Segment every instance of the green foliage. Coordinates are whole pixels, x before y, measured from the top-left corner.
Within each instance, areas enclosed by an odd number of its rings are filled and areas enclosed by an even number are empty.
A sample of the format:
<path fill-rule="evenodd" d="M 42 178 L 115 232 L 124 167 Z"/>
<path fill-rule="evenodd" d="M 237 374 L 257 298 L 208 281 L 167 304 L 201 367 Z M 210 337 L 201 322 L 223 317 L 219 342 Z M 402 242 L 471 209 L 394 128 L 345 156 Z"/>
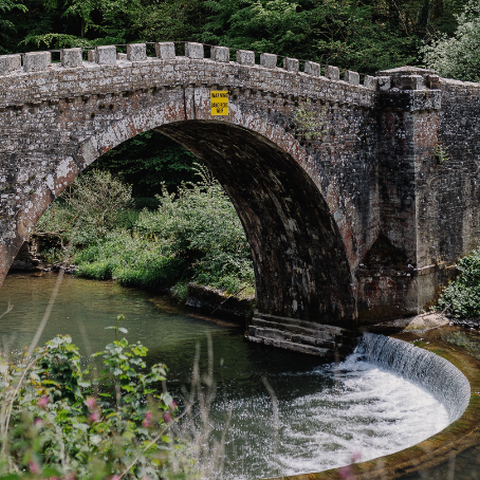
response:
<path fill-rule="evenodd" d="M 456 17 L 458 25 L 453 37 L 448 38 L 445 34 L 423 47 L 422 52 L 424 56 L 425 65 L 429 68 L 433 69 L 441 76 L 469 81 L 480 82 L 480 58 L 478 54 L 480 47 L 480 0 L 470 0 L 465 6 L 464 11 Z"/>
<path fill-rule="evenodd" d="M 450 283 L 445 289 L 439 299 L 437 307 L 441 310 L 445 310 L 449 313 L 458 318 L 480 318 L 480 249 L 478 249 L 471 255 L 463 258 L 458 262 L 457 267 L 460 272 L 459 277 Z"/>
<path fill-rule="evenodd" d="M 441 142 L 438 142 L 435 146 L 434 150 L 433 151 L 434 156 L 439 164 L 441 164 L 449 160 L 448 148 L 447 146 L 443 146 Z"/>
<path fill-rule="evenodd" d="M 85 180 L 79 179 L 75 186 L 54 203 L 37 225 L 37 231 L 47 231 L 60 237 L 63 245 L 72 242 L 76 248 L 71 260 L 78 265 L 77 274 L 99 280 L 114 278 L 124 285 L 148 288 L 170 287 L 178 282 L 183 283 L 191 280 L 227 290 L 230 294 L 246 285 L 253 286 L 254 276 L 249 247 L 240 221 L 232 204 L 220 185 L 205 169 L 200 168 L 197 172 L 200 182 L 181 183 L 176 193 L 170 193 L 165 185 L 157 199 L 159 206 L 156 211 L 144 210 L 140 212 L 119 209 L 120 203 L 128 204 L 130 190 L 106 173 L 95 171 L 87 175 Z M 176 291 L 183 291 L 179 286 Z"/>
<path fill-rule="evenodd" d="M 326 117 L 326 106 L 319 112 L 313 109 L 308 99 L 304 105 L 295 109 L 294 114 L 294 118 L 296 125 L 296 134 L 302 136 L 307 140 L 312 139 L 317 140 L 322 138 L 323 128 L 326 122 L 325 115 Z"/>
<path fill-rule="evenodd" d="M 437 5 L 441 2 L 407 1 L 384 1 L 362 2 L 347 0 L 302 1 L 280 0 L 207 0 L 206 4 L 212 13 L 201 33 L 201 39 L 206 42 L 279 54 L 309 60 L 315 60 L 366 73 L 401 65 L 418 63 L 418 48 L 425 35 L 438 30 L 450 28 L 451 18 L 458 2 L 442 2 L 442 9 Z"/>
<path fill-rule="evenodd" d="M 142 212 L 137 223 L 138 231 L 150 236 L 160 236 L 169 244 L 171 249 L 190 264 L 193 281 L 219 288 L 226 288 L 229 294 L 245 283 L 253 284 L 254 278 L 249 249 L 241 223 L 232 204 L 219 183 L 213 179 L 207 170 L 201 168 L 197 171 L 201 181 L 197 183 L 182 184 L 176 194 L 171 194 L 165 189 L 160 199 L 160 206 L 157 212 Z"/>
<path fill-rule="evenodd" d="M 131 204 L 131 187 L 122 183 L 113 177 L 111 173 L 96 170 L 92 171 L 75 179 L 69 187 L 62 193 L 61 202 L 53 206 L 52 211 L 42 217 L 36 227 L 37 231 L 44 231 L 55 232 L 59 234 L 66 233 L 66 237 L 75 245 L 85 245 L 102 238 L 117 225 L 123 210 Z"/>
<path fill-rule="evenodd" d="M 181 447 L 168 431 L 178 407 L 167 392 L 159 393 L 159 387 L 166 377 L 166 367 L 159 363 L 147 369 L 144 358 L 148 350 L 139 343 L 130 345 L 125 338 L 108 343 L 104 351 L 92 356 L 100 360 L 87 369 L 82 366 L 78 349 L 68 336 L 54 338 L 42 348 L 14 363 L 3 357 L 1 362 L 2 376 L 0 383 L 1 408 L 0 413 L 0 441 L 1 447 L 0 478 L 17 479 L 71 478 L 92 479 L 120 478 L 131 479 L 148 478 L 152 479 L 181 478 L 192 472 L 190 462 L 184 458 L 184 462 L 169 461 L 175 457 L 175 450 Z M 116 333 L 127 333 L 118 325 L 114 327 Z"/>
<path fill-rule="evenodd" d="M 109 171 L 117 176 L 123 183 L 127 183 L 133 186 L 132 197 L 151 197 L 162 192 L 164 183 L 171 192 L 183 181 L 193 181 L 195 176 L 193 170 L 193 165 L 196 160 L 193 155 L 175 142 L 155 131 L 151 130 L 134 137 L 106 153 L 95 162 L 94 168 Z"/>
<path fill-rule="evenodd" d="M 465 0 L 278 0 L 167 0 L 153 2 L 149 0 L 23 0 L 19 10 L 11 0 L 3 0 L 0 4 L 3 25 L 9 25 L 9 35 L 2 35 L 1 52 L 14 53 L 26 45 L 30 48 L 61 48 L 66 46 L 91 45 L 145 41 L 198 41 L 266 52 L 309 60 L 315 60 L 366 73 L 406 64 L 416 64 L 419 60 L 418 50 L 423 41 L 441 33 L 452 35 L 463 17 L 458 17 L 465 4 Z"/>

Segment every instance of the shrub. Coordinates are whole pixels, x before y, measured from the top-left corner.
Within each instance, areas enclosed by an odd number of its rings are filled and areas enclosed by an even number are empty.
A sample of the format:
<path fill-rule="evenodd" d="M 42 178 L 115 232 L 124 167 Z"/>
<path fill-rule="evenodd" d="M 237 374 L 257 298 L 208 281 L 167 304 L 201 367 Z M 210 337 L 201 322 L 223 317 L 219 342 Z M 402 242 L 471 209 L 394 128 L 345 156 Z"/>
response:
<path fill-rule="evenodd" d="M 248 284 L 253 288 L 254 276 L 249 247 L 241 223 L 231 202 L 220 185 L 204 167 L 197 166 L 198 183 L 184 183 L 180 185 L 176 194 L 169 193 L 166 187 L 157 199 L 159 206 L 154 212 L 145 209 L 140 212 L 125 209 L 130 200 L 129 188 L 123 188 L 109 173 L 93 171 L 85 177 L 80 177 L 75 185 L 55 204 L 41 221 L 38 228 L 53 232 L 61 238 L 61 244 L 67 244 L 70 240 L 76 247 L 72 262 L 77 263 L 77 275 L 100 280 L 114 278 L 124 285 L 146 287 L 171 286 L 177 283 L 183 284 L 189 280 L 226 290 L 229 294 Z M 102 203 L 98 194 L 107 195 L 106 190 L 114 197 Z M 178 292 L 183 291 L 179 285 Z"/>
<path fill-rule="evenodd" d="M 36 231 L 56 232 L 64 235 L 75 245 L 87 245 L 99 239 L 117 226 L 121 213 L 131 204 L 131 186 L 123 184 L 108 172 L 93 170 L 87 174 L 77 177 L 67 189 L 62 193 L 60 201 L 47 211 L 37 224 Z"/>
<path fill-rule="evenodd" d="M 100 360 L 100 367 L 82 368 L 78 348 L 72 344 L 70 337 L 57 337 L 16 365 L 3 356 L 0 389 L 2 404 L 0 415 L 0 442 L 1 446 L 0 477 L 11 479 L 28 478 L 32 479 L 57 478 L 103 479 L 110 478 L 138 479 L 143 478 L 155 479 L 166 478 L 185 478 L 191 466 L 188 460 L 182 463 L 169 461 L 174 457 L 174 449 L 182 448 L 168 431 L 177 410 L 175 403 L 167 392 L 158 393 L 160 384 L 166 377 L 166 367 L 159 363 L 147 369 L 144 358 L 148 350 L 139 343 L 130 345 L 125 338 L 108 343 L 104 351 L 93 356 Z M 115 335 L 126 330 L 115 326 Z"/>
<path fill-rule="evenodd" d="M 445 35 L 438 38 L 429 45 L 425 45 L 422 50 L 426 66 L 433 69 L 441 76 L 476 82 L 480 81 L 480 58 L 477 52 L 480 47 L 480 0 L 470 0 L 465 4 L 463 13 L 455 17 L 458 25 L 457 29 L 453 37 L 449 38 Z"/>
<path fill-rule="evenodd" d="M 456 317 L 461 318 L 480 318 L 480 249 L 478 249 L 469 256 L 463 258 L 458 262 L 457 267 L 460 272 L 459 277 L 450 283 L 444 290 L 438 301 L 438 305 L 439 309 L 444 310 Z"/>

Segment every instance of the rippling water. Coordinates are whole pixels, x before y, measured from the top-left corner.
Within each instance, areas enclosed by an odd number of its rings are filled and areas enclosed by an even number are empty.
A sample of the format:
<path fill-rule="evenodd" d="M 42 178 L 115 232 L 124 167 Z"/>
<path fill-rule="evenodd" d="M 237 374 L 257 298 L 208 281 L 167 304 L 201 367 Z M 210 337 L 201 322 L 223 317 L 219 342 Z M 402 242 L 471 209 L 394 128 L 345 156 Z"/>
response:
<path fill-rule="evenodd" d="M 218 438 L 225 434 L 226 457 L 224 473 L 214 472 L 211 478 L 244 479 L 317 471 L 361 460 L 366 460 L 399 450 L 425 439 L 444 428 L 448 422 L 446 410 L 423 390 L 391 374 L 352 357 L 338 366 L 319 364 L 318 359 L 282 350 L 264 348 L 243 341 L 243 329 L 205 317 L 192 315 L 185 310 L 174 306 L 165 298 L 134 289 L 123 288 L 111 282 L 97 282 L 66 277 L 41 341 L 45 341 L 58 334 L 70 334 L 85 354 L 100 350 L 112 339 L 112 331 L 104 328 L 114 324 L 118 314 L 126 316 L 121 325 L 129 330 L 129 341 L 140 341 L 150 349 L 150 361 L 163 361 L 170 367 L 169 388 L 178 398 L 188 389 L 197 345 L 201 352 L 201 369 L 207 369 L 207 335 L 212 339 L 214 359 L 216 400 L 210 413 L 210 421 Z M 0 315 L 11 302 L 14 309 L 0 320 L 0 337 L 16 351 L 29 345 L 48 302 L 56 277 L 52 275 L 37 277 L 29 275 L 13 275 L 8 277 L 0 290 Z M 231 420 L 225 433 L 225 421 L 230 414 Z"/>

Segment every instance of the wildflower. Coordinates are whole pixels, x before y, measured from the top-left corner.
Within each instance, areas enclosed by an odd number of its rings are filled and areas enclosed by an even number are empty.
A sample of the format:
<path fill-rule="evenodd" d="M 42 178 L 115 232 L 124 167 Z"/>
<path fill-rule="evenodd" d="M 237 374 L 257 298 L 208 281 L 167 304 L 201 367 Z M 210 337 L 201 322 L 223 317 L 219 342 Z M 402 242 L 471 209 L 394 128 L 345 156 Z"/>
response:
<path fill-rule="evenodd" d="M 90 411 L 95 407 L 96 399 L 92 397 L 88 397 L 85 402 Z"/>
<path fill-rule="evenodd" d="M 48 396 L 44 395 L 38 400 L 37 405 L 41 408 L 46 408 L 49 403 L 49 399 Z"/>
<path fill-rule="evenodd" d="M 355 480 L 355 475 L 351 466 L 352 465 L 348 465 L 338 469 L 338 471 L 339 475 L 342 480 Z"/>
<path fill-rule="evenodd" d="M 147 428 L 151 426 L 152 424 L 152 417 L 153 415 L 151 411 L 147 411 L 145 415 L 145 417 L 142 423 L 143 428 Z"/>
<path fill-rule="evenodd" d="M 29 469 L 32 474 L 37 474 L 40 472 L 40 468 L 38 464 L 32 460 L 30 460 L 29 463 Z"/>
<path fill-rule="evenodd" d="M 165 423 L 169 423 L 172 419 L 172 418 L 169 412 L 166 412 L 163 417 L 163 418 L 165 422 Z"/>
<path fill-rule="evenodd" d="M 91 422 L 98 422 L 100 419 L 100 415 L 98 411 L 95 411 L 91 413 L 89 417 Z"/>
<path fill-rule="evenodd" d="M 178 405 L 177 406 L 177 402 L 174 400 L 173 399 L 170 405 L 170 407 L 172 410 L 176 410 Z"/>

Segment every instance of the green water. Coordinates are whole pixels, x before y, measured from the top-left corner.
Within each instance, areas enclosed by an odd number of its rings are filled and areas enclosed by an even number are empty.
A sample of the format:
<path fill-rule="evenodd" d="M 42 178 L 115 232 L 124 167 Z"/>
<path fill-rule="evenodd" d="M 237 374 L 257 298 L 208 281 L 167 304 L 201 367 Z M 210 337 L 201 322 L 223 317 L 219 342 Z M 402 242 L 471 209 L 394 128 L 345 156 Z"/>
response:
<path fill-rule="evenodd" d="M 39 344 L 59 334 L 69 334 L 85 355 L 101 350 L 113 339 L 113 331 L 105 328 L 115 324 L 118 315 L 124 315 L 121 325 L 129 331 L 127 337 L 130 342 L 140 341 L 149 348 L 148 362 L 165 362 L 169 369 L 168 388 L 181 405 L 183 393 L 189 390 L 196 351 L 200 350 L 200 369 L 206 372 L 210 339 L 214 365 L 216 398 L 209 420 L 218 439 L 224 433 L 226 417 L 232 415 L 225 442 L 225 469 L 208 477 L 225 480 L 246 480 L 322 470 L 349 463 L 353 453 L 365 460 L 402 449 L 432 435 L 432 430 L 445 428 L 437 425 L 439 406 L 429 400 L 424 392 L 389 373 L 379 371 L 374 366 L 353 361 L 339 370 L 332 365 L 324 365 L 315 357 L 249 343 L 243 340 L 244 328 L 194 313 L 171 303 L 168 298 L 139 290 L 124 288 L 110 281 L 98 282 L 65 276 Z M 57 278 L 53 273 L 40 276 L 14 274 L 8 276 L 0 290 L 0 316 L 11 304 L 12 310 L 0 319 L 0 339 L 6 348 L 17 352 L 29 346 L 50 300 Z M 269 393 L 265 379 L 271 387 Z"/>

